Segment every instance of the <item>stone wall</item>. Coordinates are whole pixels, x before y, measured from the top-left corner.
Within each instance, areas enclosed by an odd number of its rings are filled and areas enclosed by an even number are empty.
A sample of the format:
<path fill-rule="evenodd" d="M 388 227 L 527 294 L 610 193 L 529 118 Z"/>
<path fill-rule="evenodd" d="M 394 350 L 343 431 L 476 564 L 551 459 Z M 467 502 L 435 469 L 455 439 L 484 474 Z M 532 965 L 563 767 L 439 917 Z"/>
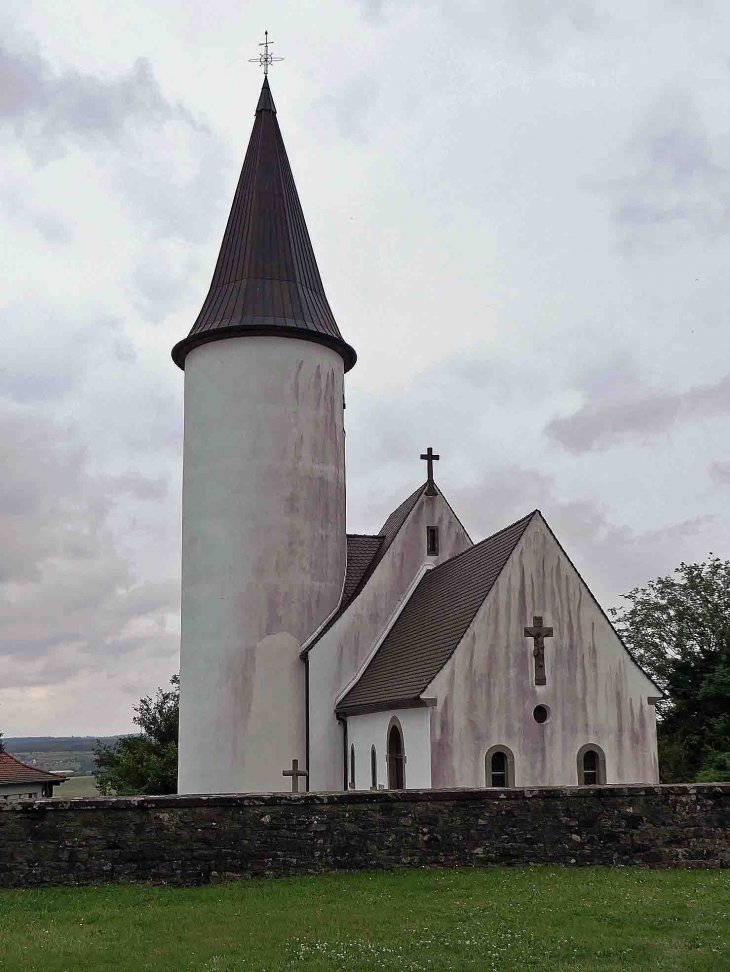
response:
<path fill-rule="evenodd" d="M 103 799 L 39 800 L 0 807 L 0 887 L 145 881 L 197 884 L 252 877 L 318 873 L 339 870 L 431 866 L 476 866 L 532 864 L 713 867 L 730 865 L 730 784 L 708 785 L 626 786 L 498 790 L 354 791 L 333 793 L 142 797 Z"/>

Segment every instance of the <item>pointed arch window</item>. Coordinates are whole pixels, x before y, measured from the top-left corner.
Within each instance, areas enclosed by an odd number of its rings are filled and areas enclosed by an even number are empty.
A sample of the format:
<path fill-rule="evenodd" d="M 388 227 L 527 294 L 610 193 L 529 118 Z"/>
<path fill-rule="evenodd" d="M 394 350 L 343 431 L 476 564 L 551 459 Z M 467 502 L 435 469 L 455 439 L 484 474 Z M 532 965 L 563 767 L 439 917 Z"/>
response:
<path fill-rule="evenodd" d="M 514 787 L 514 755 L 507 746 L 497 745 L 490 748 L 485 755 L 485 786 L 490 787 Z"/>
<path fill-rule="evenodd" d="M 388 788 L 393 789 L 405 789 L 405 756 L 402 729 L 398 719 L 393 717 L 388 728 L 387 741 L 387 756 Z"/>
<path fill-rule="evenodd" d="M 376 791 L 378 787 L 377 770 L 377 754 L 374 744 L 371 748 L 370 760 L 371 768 L 371 789 Z"/>
<path fill-rule="evenodd" d="M 577 753 L 577 772 L 579 785 L 588 786 L 606 784 L 606 766 L 605 755 L 601 747 L 595 744 L 586 744 Z"/>

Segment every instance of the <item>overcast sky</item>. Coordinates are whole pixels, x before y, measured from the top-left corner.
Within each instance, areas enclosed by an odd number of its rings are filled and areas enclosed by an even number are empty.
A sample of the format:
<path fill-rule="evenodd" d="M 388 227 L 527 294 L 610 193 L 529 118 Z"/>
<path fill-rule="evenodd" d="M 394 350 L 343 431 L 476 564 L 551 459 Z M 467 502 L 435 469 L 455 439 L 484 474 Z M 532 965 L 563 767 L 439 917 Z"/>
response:
<path fill-rule="evenodd" d="M 132 704 L 178 671 L 182 374 L 170 361 L 170 347 L 188 332 L 206 294 L 251 128 L 262 72 L 249 62 L 267 27 L 283 62 L 272 69 L 271 88 L 326 291 L 343 335 L 360 356 L 347 381 L 348 529 L 375 533 L 391 510 L 426 477 L 418 454 L 431 444 L 440 455 L 436 480 L 476 541 L 538 506 L 605 607 L 619 603 L 619 594 L 710 552 L 730 558 L 730 384 L 727 317 L 730 246 L 730 7 L 725 0 L 315 0 L 182 4 L 177 0 L 4 0 L 0 9 L 0 218 L 2 225 L 0 364 L 0 728 L 7 734 L 104 734 L 131 730 Z"/>

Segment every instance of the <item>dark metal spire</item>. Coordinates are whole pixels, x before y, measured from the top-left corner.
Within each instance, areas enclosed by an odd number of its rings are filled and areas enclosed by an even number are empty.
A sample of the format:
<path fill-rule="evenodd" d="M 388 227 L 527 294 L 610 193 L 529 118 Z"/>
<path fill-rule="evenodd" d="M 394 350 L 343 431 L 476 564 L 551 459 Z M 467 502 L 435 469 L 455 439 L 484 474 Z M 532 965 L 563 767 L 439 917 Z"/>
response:
<path fill-rule="evenodd" d="M 173 347 L 172 358 L 183 369 L 187 353 L 207 341 L 250 335 L 274 335 L 310 340 L 332 347 L 343 357 L 346 372 L 355 364 L 355 350 L 343 340 L 325 294 L 282 138 L 268 81 L 265 77 L 257 108 L 252 132 L 209 292 L 189 335 Z"/>

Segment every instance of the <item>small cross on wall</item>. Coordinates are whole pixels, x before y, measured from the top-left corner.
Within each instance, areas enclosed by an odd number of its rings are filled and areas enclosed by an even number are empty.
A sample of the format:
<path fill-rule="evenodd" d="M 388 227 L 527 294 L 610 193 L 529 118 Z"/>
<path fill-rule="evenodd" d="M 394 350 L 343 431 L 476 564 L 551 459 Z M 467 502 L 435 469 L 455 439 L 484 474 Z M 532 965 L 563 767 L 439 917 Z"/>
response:
<path fill-rule="evenodd" d="M 308 777 L 308 771 L 299 769 L 298 759 L 293 759 L 291 769 L 282 771 L 283 777 L 292 777 L 292 785 L 291 792 L 295 793 L 299 792 L 299 787 L 298 783 L 300 777 Z"/>
<path fill-rule="evenodd" d="M 524 627 L 524 636 L 533 638 L 534 642 L 533 654 L 535 659 L 535 685 L 546 685 L 546 678 L 544 648 L 544 638 L 553 638 L 553 627 L 543 627 L 543 616 L 533 616 L 533 625 L 529 627 Z"/>
<path fill-rule="evenodd" d="M 420 458 L 427 461 L 427 487 L 424 495 L 433 496 L 438 495 L 433 478 L 433 462 L 439 460 L 440 456 L 433 453 L 432 447 L 428 447 L 426 453 L 420 455 Z"/>

